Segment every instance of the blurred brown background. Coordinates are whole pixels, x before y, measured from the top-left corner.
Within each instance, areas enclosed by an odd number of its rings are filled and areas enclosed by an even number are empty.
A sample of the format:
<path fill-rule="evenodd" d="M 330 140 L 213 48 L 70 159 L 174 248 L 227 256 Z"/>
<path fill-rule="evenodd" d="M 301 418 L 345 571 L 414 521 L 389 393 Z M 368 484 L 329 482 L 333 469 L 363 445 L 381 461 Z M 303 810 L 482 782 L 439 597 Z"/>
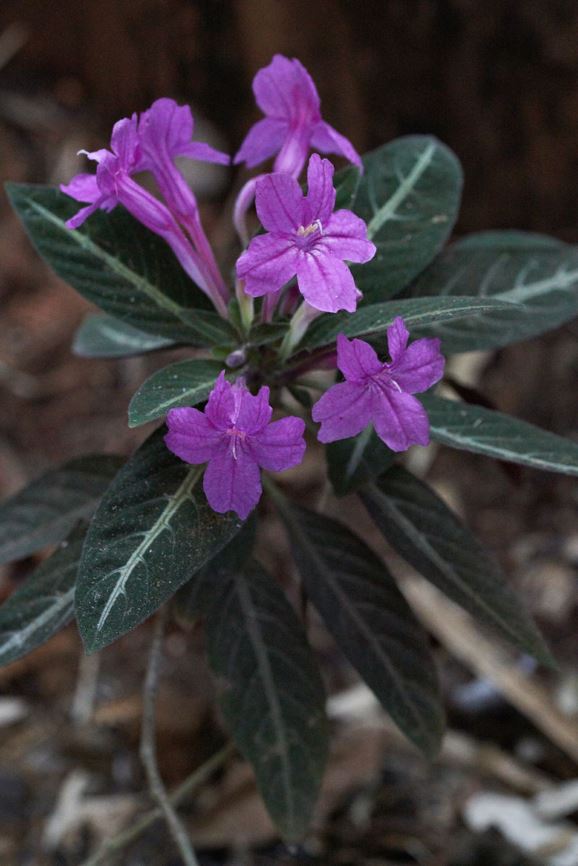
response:
<path fill-rule="evenodd" d="M 233 154 L 257 113 L 250 88 L 253 75 L 276 51 L 298 57 L 314 76 L 322 98 L 324 116 L 363 151 L 405 133 L 434 133 L 457 152 L 465 171 L 464 202 L 456 233 L 508 226 L 546 232 L 578 242 L 578 3 L 574 0 L 258 0 L 4 0 L 0 5 L 0 179 L 61 183 L 80 170 L 76 150 L 106 146 L 112 122 L 166 95 L 192 104 L 202 135 Z M 0 496 L 6 496 L 48 465 L 88 451 L 127 452 L 148 430 L 128 431 L 125 411 L 132 392 L 167 356 L 114 362 L 81 360 L 70 355 L 70 340 L 88 305 L 40 263 L 0 193 Z M 578 708 L 578 676 L 575 671 L 578 549 L 575 481 L 527 470 L 508 474 L 489 460 L 444 451 L 436 455 L 430 475 L 503 561 L 541 621 L 563 666 L 550 694 L 563 689 L 574 713 Z M 73 754 L 44 723 L 61 724 L 76 682 L 78 645 L 71 629 L 31 659 L 0 673 L 0 686 L 35 706 L 23 737 L 8 735 L 0 766 L 11 767 L 39 741 L 52 737 L 45 777 L 35 769 L 0 770 L 0 827 L 17 828 L 0 837 L 0 863 L 30 863 L 19 847 L 18 834 L 50 812 L 66 770 L 98 764 L 106 791 L 139 790 L 140 783 L 134 759 L 143 640 L 141 631 L 107 653 L 101 683 L 99 724 L 118 726 L 121 739 L 80 745 L 73 739 Z M 481 390 L 497 407 L 569 436 L 578 437 L 578 330 L 575 324 L 543 338 L 490 355 L 456 373 Z M 429 866 L 526 863 L 503 846 L 458 854 L 445 837 L 456 839 L 455 814 L 464 788 L 444 771 L 430 776 L 424 789 L 422 764 L 399 758 L 395 746 L 380 833 L 404 834 L 434 852 L 398 861 Z M 207 681 L 188 670 L 178 673 L 164 721 L 164 768 L 171 780 L 180 779 L 203 750 Z M 474 735 L 490 736 L 508 750 L 535 729 L 499 704 L 497 715 L 464 720 L 454 706 L 452 720 Z M 203 196 L 204 217 L 219 239 L 226 235 L 218 205 L 230 199 L 235 181 L 232 173 L 193 178 Z M 349 857 L 327 862 L 359 863 L 383 853 L 371 833 L 361 841 L 358 832 Z M 557 750 L 541 742 L 546 769 L 562 779 L 577 772 Z M 82 845 L 76 840 L 48 863 L 78 863 Z M 442 653 L 452 685 L 470 675 Z M 440 805 L 421 827 L 423 792 Z M 2 598 L 23 569 L 6 570 L 0 589 Z M 237 825 L 257 824 L 263 817 L 237 812 Z M 346 843 L 334 828 L 333 844 L 338 854 Z M 177 668 L 184 647 L 177 642 L 171 650 Z M 190 704 L 183 725 L 183 690 Z M 106 818 L 92 832 L 106 835 Z M 40 791 L 30 800 L 30 778 Z M 275 554 L 283 571 L 283 544 Z M 117 681 L 119 652 L 124 681 Z"/>

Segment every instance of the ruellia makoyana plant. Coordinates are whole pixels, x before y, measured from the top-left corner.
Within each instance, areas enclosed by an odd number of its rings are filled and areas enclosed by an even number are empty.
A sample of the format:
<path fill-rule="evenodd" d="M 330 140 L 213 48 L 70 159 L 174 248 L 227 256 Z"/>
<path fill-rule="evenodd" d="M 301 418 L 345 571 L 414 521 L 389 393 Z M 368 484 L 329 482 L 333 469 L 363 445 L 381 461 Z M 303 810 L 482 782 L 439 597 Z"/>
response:
<path fill-rule="evenodd" d="M 434 138 L 416 135 L 395 140 L 360 158 L 349 141 L 322 118 L 317 87 L 298 60 L 277 56 L 255 76 L 253 91 L 264 117 L 251 128 L 233 161 L 253 168 L 273 158 L 273 170 L 252 176 L 240 189 L 232 216 L 239 240 L 236 263 L 223 271 L 204 232 L 195 197 L 174 160 L 178 157 L 227 164 L 229 156 L 194 140 L 191 110 L 167 98 L 113 126 L 110 148 L 84 154 L 96 164 L 96 173 L 79 174 L 60 190 L 24 184 L 9 184 L 9 196 L 36 248 L 56 272 L 103 312 L 89 314 L 76 336 L 74 350 L 85 357 L 122 357 L 180 346 L 190 355 L 155 372 L 135 393 L 128 410 L 128 425 L 160 424 L 129 460 L 99 455 L 72 460 L 39 478 L 0 508 L 0 554 L 4 562 L 57 546 L 0 609 L 0 660 L 5 664 L 29 652 L 75 618 L 88 654 L 102 649 L 159 611 L 147 684 L 153 692 L 164 623 L 176 610 L 203 623 L 209 665 L 218 679 L 221 714 L 235 746 L 253 766 L 262 796 L 284 840 L 299 840 L 307 830 L 324 770 L 328 744 L 324 688 L 304 623 L 277 580 L 253 556 L 262 498 L 268 496 L 288 534 L 303 596 L 402 732 L 430 757 L 443 736 L 443 710 L 427 638 L 381 558 L 356 534 L 345 507 L 341 521 L 296 503 L 281 473 L 300 464 L 311 441 L 325 443 L 328 482 L 337 497 L 355 493 L 390 546 L 424 577 L 502 639 L 549 665 L 552 661 L 542 638 L 494 561 L 430 487 L 402 465 L 404 451 L 431 442 L 553 472 L 578 475 L 578 444 L 498 412 L 459 400 L 443 382 L 445 358 L 454 353 L 497 348 L 550 330 L 578 314 L 578 250 L 552 238 L 514 231 L 491 231 L 466 237 L 445 247 L 458 211 L 463 176 L 454 153 Z M 187 863 L 194 862 L 186 840 L 145 747 L 149 778 Z M 141 184 L 142 173 L 153 175 L 159 195 Z M 347 164 L 336 175 L 329 154 Z"/>

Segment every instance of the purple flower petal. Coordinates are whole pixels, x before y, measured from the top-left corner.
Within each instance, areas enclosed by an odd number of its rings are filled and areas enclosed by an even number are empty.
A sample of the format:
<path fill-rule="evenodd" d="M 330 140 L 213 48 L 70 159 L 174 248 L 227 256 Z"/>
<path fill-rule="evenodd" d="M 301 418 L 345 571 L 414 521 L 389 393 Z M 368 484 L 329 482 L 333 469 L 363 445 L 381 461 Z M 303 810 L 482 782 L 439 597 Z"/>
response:
<path fill-rule="evenodd" d="M 269 424 L 272 414 L 272 409 L 269 404 L 269 388 L 265 386 L 261 387 L 257 396 L 253 396 L 242 383 L 233 386 L 233 392 L 235 400 L 235 408 L 231 420 L 236 428 L 251 436 L 261 431 Z"/>
<path fill-rule="evenodd" d="M 307 176 L 308 184 L 308 192 L 305 200 L 309 211 L 304 220 L 305 225 L 320 221 L 323 232 L 330 218 L 335 206 L 336 194 L 333 184 L 334 167 L 329 160 L 323 159 L 317 154 L 313 154 L 309 161 Z"/>
<path fill-rule="evenodd" d="M 347 381 L 335 385 L 328 390 L 312 408 L 312 417 L 317 422 L 322 422 L 318 435 L 319 442 L 327 443 L 355 436 L 359 433 L 371 422 L 372 408 L 372 401 L 370 391 L 362 385 Z"/>
<path fill-rule="evenodd" d="M 361 170 L 363 170 L 363 166 L 361 158 L 349 140 L 327 123 L 321 120 L 317 124 L 312 134 L 311 143 L 311 147 L 316 150 L 326 153 L 335 153 L 344 157 L 350 162 L 355 165 Z"/>
<path fill-rule="evenodd" d="M 347 380 L 365 382 L 368 376 L 376 375 L 382 370 L 383 366 L 372 346 L 364 341 L 357 339 L 348 340 L 342 333 L 337 336 L 337 366 Z"/>
<path fill-rule="evenodd" d="M 250 295 L 256 297 L 272 292 L 276 292 L 295 275 L 299 253 L 290 239 L 271 235 L 261 235 L 252 239 L 248 249 L 243 253 L 237 261 L 236 268 L 237 276 L 245 281 L 245 292 Z"/>
<path fill-rule="evenodd" d="M 277 53 L 268 66 L 258 71 L 253 81 L 253 90 L 258 105 L 265 114 L 275 118 L 287 118 L 306 113 L 315 117 L 319 113 L 320 100 L 314 83 L 307 71 L 298 60 L 287 58 Z"/>
<path fill-rule="evenodd" d="M 244 520 L 257 503 L 261 494 L 260 465 L 277 472 L 301 462 L 305 448 L 303 421 L 292 416 L 270 424 L 272 411 L 269 401 L 269 387 L 263 386 L 255 397 L 247 389 L 242 378 L 233 385 L 226 381 L 222 370 L 209 397 L 204 413 L 192 408 L 170 410 L 167 420 L 169 432 L 165 438 L 166 446 L 185 461 L 193 463 L 209 462 L 204 477 L 204 489 L 210 505 L 215 511 L 222 513 L 233 510 Z"/>
<path fill-rule="evenodd" d="M 90 160 L 99 163 L 103 160 L 104 157 L 110 154 L 110 151 L 104 148 L 91 152 L 83 149 L 78 151 L 79 156 L 81 154 L 85 156 Z"/>
<path fill-rule="evenodd" d="M 255 460 L 262 468 L 272 471 L 283 471 L 301 463 L 305 452 L 306 446 L 304 438 L 305 425 L 302 419 L 294 417 L 286 417 L 270 424 L 253 438 L 250 445 L 251 452 Z"/>
<path fill-rule="evenodd" d="M 76 229 L 82 225 L 95 211 L 99 209 L 99 203 L 98 201 L 88 206 L 80 209 L 74 216 L 67 220 L 65 224 L 68 229 Z"/>
<path fill-rule="evenodd" d="M 385 388 L 378 392 L 374 391 L 373 398 L 372 420 L 377 434 L 391 450 L 398 452 L 405 451 L 412 445 L 416 444 L 424 446 L 430 443 L 429 422 L 426 411 L 420 402 L 412 395 Z"/>
<path fill-rule="evenodd" d="M 234 159 L 235 165 L 244 162 L 251 168 L 263 162 L 280 151 L 287 135 L 288 127 L 287 121 L 282 119 L 264 118 L 256 123 L 249 131 Z"/>
<path fill-rule="evenodd" d="M 201 161 L 224 165 L 229 165 L 231 160 L 229 155 L 216 149 L 207 143 L 204 142 L 192 141 L 179 150 L 178 156 L 185 157 L 196 160 Z"/>
<path fill-rule="evenodd" d="M 209 396 L 207 404 L 205 408 L 205 413 L 214 426 L 221 430 L 227 430 L 231 425 L 231 419 L 235 410 L 235 400 L 232 385 L 226 381 L 224 371 L 221 371 L 216 381 L 214 388 Z"/>
<path fill-rule="evenodd" d="M 139 140 L 148 159 L 147 167 L 151 167 L 151 160 L 155 158 L 156 153 L 160 151 L 165 158 L 177 155 L 181 149 L 189 144 L 193 135 L 194 123 L 190 106 L 180 106 L 171 98 L 161 98 L 152 103 L 151 107 L 142 114 L 138 128 Z"/>
<path fill-rule="evenodd" d="M 102 196 L 94 174 L 84 173 L 80 173 L 72 178 L 68 184 L 60 184 L 60 191 L 80 202 L 94 203 Z"/>
<path fill-rule="evenodd" d="M 329 220 L 323 227 L 323 238 L 319 241 L 318 246 L 341 259 L 357 263 L 364 263 L 372 259 L 376 252 L 376 246 L 367 239 L 367 226 L 363 220 L 348 210 L 339 210 L 332 214 Z"/>
<path fill-rule="evenodd" d="M 191 142 L 194 130 L 194 120 L 190 107 L 186 105 L 179 106 L 172 98 L 162 98 L 155 101 L 148 110 L 142 114 L 138 129 L 140 142 L 148 158 L 148 168 L 154 170 L 155 155 L 160 151 L 166 159 L 181 156 L 203 161 L 224 164 L 229 164 L 230 160 L 229 156 L 202 142 Z"/>
<path fill-rule="evenodd" d="M 219 513 L 236 512 L 241 519 L 246 519 L 259 501 L 262 491 L 259 467 L 252 457 L 241 445 L 234 454 L 230 448 L 222 448 L 210 461 L 205 472 L 203 486 L 208 501 L 212 509 Z"/>
<path fill-rule="evenodd" d="M 422 338 L 411 344 L 398 359 L 388 366 L 391 376 L 403 391 L 411 394 L 426 391 L 442 378 L 445 364 L 445 360 L 440 351 L 441 340 L 434 338 Z"/>
<path fill-rule="evenodd" d="M 391 326 L 387 328 L 387 338 L 389 355 L 394 363 L 402 356 L 406 349 L 409 337 L 409 333 L 402 317 L 396 317 Z"/>
<path fill-rule="evenodd" d="M 315 249 L 313 252 L 301 254 L 297 264 L 297 274 L 299 290 L 307 302 L 313 307 L 323 312 L 336 312 L 343 310 L 354 313 L 357 303 L 358 293 L 351 273 L 345 264 L 340 260 Z"/>
<path fill-rule="evenodd" d="M 225 434 L 214 426 L 205 414 L 194 408 L 187 407 L 173 409 L 168 412 L 167 419 L 168 432 L 164 438 L 166 445 L 173 453 L 186 462 L 193 464 L 201 464 L 209 461 L 219 448 Z"/>
<path fill-rule="evenodd" d="M 310 144 L 310 132 L 308 124 L 301 117 L 294 121 L 289 121 L 284 142 L 274 162 L 274 172 L 288 174 L 295 178 L 299 177 L 306 162 Z"/>
<path fill-rule="evenodd" d="M 140 148 L 140 143 L 138 133 L 138 122 L 136 112 L 129 118 L 125 118 L 118 121 L 114 124 L 111 139 L 111 148 L 114 154 L 118 157 L 121 166 L 123 170 L 129 172 L 138 170 L 138 166 L 141 159 Z"/>
<path fill-rule="evenodd" d="M 302 224 L 304 204 L 304 197 L 297 181 L 288 174 L 275 173 L 266 175 L 256 183 L 256 208 L 259 219 L 266 230 L 275 233 L 292 233 Z"/>

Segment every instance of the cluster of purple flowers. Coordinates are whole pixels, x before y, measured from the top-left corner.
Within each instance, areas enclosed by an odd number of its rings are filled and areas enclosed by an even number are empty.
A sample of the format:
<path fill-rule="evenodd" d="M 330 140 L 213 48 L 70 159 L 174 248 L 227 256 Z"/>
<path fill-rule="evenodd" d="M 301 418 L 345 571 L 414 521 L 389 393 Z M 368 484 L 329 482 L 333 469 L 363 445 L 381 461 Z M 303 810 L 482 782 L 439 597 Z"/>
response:
<path fill-rule="evenodd" d="M 253 167 L 274 156 L 274 173 L 256 175 L 247 182 L 238 196 L 234 217 L 242 241 L 247 240 L 246 218 L 253 201 L 264 232 L 253 237 L 236 262 L 238 300 L 264 296 L 260 316 L 267 322 L 279 308 L 293 316 L 289 329 L 295 344 L 310 321 L 320 313 L 355 312 L 360 295 L 347 263 L 367 263 L 376 253 L 375 245 L 368 239 L 366 223 L 349 210 L 335 210 L 336 192 L 333 185 L 333 164 L 317 152 L 337 154 L 362 170 L 362 161 L 350 142 L 322 119 L 316 85 L 299 61 L 278 56 L 255 76 L 253 87 L 257 103 L 266 116 L 252 127 L 233 161 Z M 121 120 L 114 126 L 110 148 L 85 154 L 97 164 L 96 174 L 79 174 L 61 190 L 85 205 L 67 224 L 76 229 L 97 209 L 109 211 L 120 203 L 141 223 L 168 243 L 186 272 L 210 299 L 221 316 L 227 318 L 232 295 L 221 274 L 201 223 L 196 198 L 175 162 L 177 156 L 229 165 L 229 156 L 192 139 L 194 124 L 190 109 L 169 99 L 158 99 L 144 114 Z M 242 375 L 230 384 L 221 372 L 203 412 L 193 408 L 172 409 L 168 414 L 166 444 L 180 458 L 192 464 L 205 464 L 204 489 L 211 507 L 220 514 L 232 510 L 244 519 L 258 503 L 261 493 L 260 469 L 280 471 L 299 465 L 305 452 L 304 421 L 291 415 L 272 422 L 269 387 L 261 387 L 256 397 L 251 394 Z M 388 330 L 389 363 L 381 361 L 369 343 L 339 335 L 337 343 L 337 365 L 345 380 L 329 388 L 312 408 L 313 421 L 320 422 L 319 441 L 326 442 L 352 437 L 372 423 L 379 437 L 394 451 L 429 443 L 429 423 L 424 407 L 413 395 L 426 390 L 442 378 L 444 363 L 438 340 L 421 339 L 408 346 L 409 333 L 399 317 Z M 162 198 L 157 198 L 134 178 L 143 171 L 152 173 Z M 298 180 L 307 164 L 307 191 L 304 195 Z"/>

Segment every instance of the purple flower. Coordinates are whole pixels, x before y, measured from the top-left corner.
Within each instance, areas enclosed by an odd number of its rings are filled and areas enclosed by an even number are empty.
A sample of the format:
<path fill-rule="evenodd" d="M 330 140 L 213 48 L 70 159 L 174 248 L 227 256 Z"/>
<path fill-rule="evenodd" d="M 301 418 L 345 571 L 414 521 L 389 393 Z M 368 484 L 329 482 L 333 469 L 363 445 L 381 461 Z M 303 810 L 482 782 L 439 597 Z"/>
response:
<path fill-rule="evenodd" d="M 252 127 L 235 157 L 234 163 L 245 162 L 250 168 L 277 154 L 274 167 L 275 172 L 285 172 L 298 177 L 304 166 L 310 148 L 325 153 L 339 154 L 358 167 L 362 167 L 361 159 L 349 141 L 321 118 L 319 96 L 313 80 L 299 61 L 276 54 L 268 66 L 258 71 L 253 82 L 253 89 L 258 106 L 266 116 Z"/>
<path fill-rule="evenodd" d="M 237 261 L 237 276 L 244 280 L 246 293 L 255 297 L 278 291 L 296 275 L 299 290 L 309 305 L 322 312 L 355 311 L 359 294 L 351 273 L 344 260 L 361 263 L 369 261 L 376 253 L 375 245 L 367 239 L 367 229 L 364 221 L 346 209 L 333 212 L 336 195 L 332 182 L 334 168 L 328 160 L 314 154 L 308 163 L 308 192 L 305 196 L 296 180 L 288 174 L 277 173 L 268 175 L 257 182 L 256 203 L 258 216 L 267 233 L 254 237 L 248 248 Z"/>
<path fill-rule="evenodd" d="M 195 195 L 174 162 L 175 157 L 182 157 L 225 165 L 229 165 L 230 157 L 205 143 L 192 141 L 194 121 L 189 105 L 180 106 L 172 99 L 162 98 L 155 101 L 150 108 L 141 115 L 138 130 L 141 160 L 139 168 L 149 170 L 154 176 L 160 190 L 170 209 L 189 234 L 198 253 L 205 279 L 212 291 L 218 292 L 226 303 L 228 299 L 228 291 L 223 281 L 201 223 Z"/>
<path fill-rule="evenodd" d="M 114 125 L 111 140 L 111 150 L 102 149 L 94 152 L 84 152 L 88 158 L 97 163 L 96 175 L 80 174 L 73 178 L 69 184 L 61 185 L 61 191 L 78 201 L 89 203 L 66 223 L 67 227 L 76 229 L 99 208 L 108 212 L 120 203 L 142 224 L 165 240 L 171 247 L 185 271 L 202 290 L 210 297 L 222 316 L 226 316 L 226 298 L 215 286 L 215 279 L 205 253 L 194 248 L 169 208 L 132 179 L 131 175 L 147 167 L 146 158 L 141 147 L 137 116 L 133 114 L 131 118 L 122 119 Z"/>
<path fill-rule="evenodd" d="M 257 504 L 262 492 L 260 468 L 275 471 L 281 471 L 297 465 L 302 461 L 306 445 L 303 437 L 305 426 L 303 420 L 292 416 L 271 423 L 272 410 L 269 404 L 269 387 L 262 387 L 256 397 L 251 394 L 241 380 L 233 385 L 226 381 L 222 371 L 209 397 L 204 413 L 194 408 L 171 409 L 167 417 L 168 433 L 165 437 L 166 446 L 184 461 L 194 464 L 208 463 L 202 484 L 210 506 L 218 513 L 234 511 L 244 520 Z"/>
<path fill-rule="evenodd" d="M 372 422 L 379 437 L 395 452 L 404 451 L 414 444 L 425 445 L 429 444 L 429 420 L 424 407 L 412 394 L 425 391 L 442 378 L 445 360 L 440 354 L 440 339 L 419 339 L 407 347 L 409 334 L 402 318 L 397 317 L 387 331 L 388 347 L 392 363 L 384 363 L 379 360 L 374 349 L 367 343 L 358 339 L 349 340 L 341 333 L 337 340 L 337 365 L 346 380 L 331 387 L 314 406 L 312 411 L 313 419 L 321 424 L 318 436 L 320 441 L 326 443 L 355 436 Z"/>

